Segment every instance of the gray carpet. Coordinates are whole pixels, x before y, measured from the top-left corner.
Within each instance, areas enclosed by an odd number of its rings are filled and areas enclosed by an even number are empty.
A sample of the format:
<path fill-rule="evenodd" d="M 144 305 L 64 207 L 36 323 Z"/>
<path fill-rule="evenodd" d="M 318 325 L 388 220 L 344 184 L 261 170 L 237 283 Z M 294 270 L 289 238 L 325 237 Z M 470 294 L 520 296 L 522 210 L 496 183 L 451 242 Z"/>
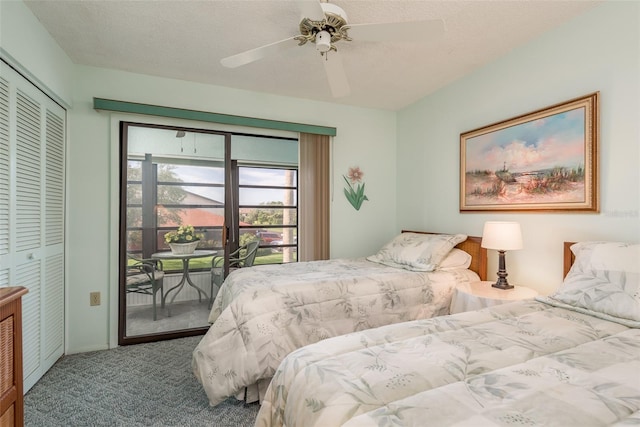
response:
<path fill-rule="evenodd" d="M 125 346 L 114 349 L 66 356 L 56 363 L 25 396 L 25 426 L 209 426 L 230 427 L 253 426 L 259 408 L 259 404 L 246 404 L 231 398 L 215 407 L 209 406 L 204 390 L 191 371 L 191 352 L 202 337 L 198 336 L 153 343 Z"/>

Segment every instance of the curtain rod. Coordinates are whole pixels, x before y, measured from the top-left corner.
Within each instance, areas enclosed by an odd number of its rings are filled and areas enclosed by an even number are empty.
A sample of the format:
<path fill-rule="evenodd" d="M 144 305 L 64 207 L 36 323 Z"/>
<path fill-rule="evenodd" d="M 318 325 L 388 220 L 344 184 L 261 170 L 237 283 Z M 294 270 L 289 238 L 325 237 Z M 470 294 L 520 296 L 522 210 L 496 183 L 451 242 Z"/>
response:
<path fill-rule="evenodd" d="M 192 110 L 161 106 L 98 98 L 94 98 L 94 109 L 100 110 L 149 115 L 173 118 L 193 120 L 215 123 L 279 130 L 321 135 L 336 136 L 337 132 L 336 128 L 314 125 L 271 120 L 201 111 Z"/>

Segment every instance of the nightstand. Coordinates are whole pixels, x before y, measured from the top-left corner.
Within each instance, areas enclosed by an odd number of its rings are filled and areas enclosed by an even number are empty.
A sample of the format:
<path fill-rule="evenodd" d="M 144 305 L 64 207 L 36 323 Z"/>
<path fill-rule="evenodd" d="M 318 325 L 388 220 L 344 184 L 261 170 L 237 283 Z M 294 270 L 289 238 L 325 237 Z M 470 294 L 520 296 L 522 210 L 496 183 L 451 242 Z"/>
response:
<path fill-rule="evenodd" d="M 506 290 L 498 289 L 491 286 L 495 282 L 487 281 L 481 281 L 458 285 L 454 290 L 450 307 L 450 314 L 480 309 L 519 300 L 530 299 L 538 295 L 535 290 L 522 286 L 516 286 L 512 289 Z"/>

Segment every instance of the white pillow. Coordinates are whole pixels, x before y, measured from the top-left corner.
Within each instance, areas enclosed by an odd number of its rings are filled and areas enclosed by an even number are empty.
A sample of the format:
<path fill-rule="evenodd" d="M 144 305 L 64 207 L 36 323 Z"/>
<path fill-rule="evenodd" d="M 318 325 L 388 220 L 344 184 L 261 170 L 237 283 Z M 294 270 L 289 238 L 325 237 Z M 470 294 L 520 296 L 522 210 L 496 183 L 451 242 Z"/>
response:
<path fill-rule="evenodd" d="M 401 233 L 380 249 L 379 253 L 367 257 L 368 260 L 390 266 L 415 271 L 434 271 L 454 246 L 466 240 L 467 236 L 463 234 L 450 235 L 441 234 Z"/>
<path fill-rule="evenodd" d="M 471 265 L 472 257 L 470 254 L 460 249 L 454 247 L 439 264 L 436 269 L 445 271 L 449 270 L 460 269 L 467 269 Z"/>
<path fill-rule="evenodd" d="M 640 244 L 632 244 L 617 242 L 581 242 L 571 246 L 572 251 L 577 258 L 559 290 L 549 298 L 571 306 L 614 317 L 636 321 L 640 321 Z"/>

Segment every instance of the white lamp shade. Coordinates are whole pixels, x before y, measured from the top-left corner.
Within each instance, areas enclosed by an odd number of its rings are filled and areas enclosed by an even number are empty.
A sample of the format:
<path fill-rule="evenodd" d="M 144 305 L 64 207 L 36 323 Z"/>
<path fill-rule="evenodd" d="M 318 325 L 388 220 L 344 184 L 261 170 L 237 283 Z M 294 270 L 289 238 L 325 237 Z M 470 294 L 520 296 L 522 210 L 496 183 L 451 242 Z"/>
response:
<path fill-rule="evenodd" d="M 496 250 L 515 250 L 522 249 L 523 245 L 520 224 L 516 222 L 494 221 L 489 221 L 484 224 L 481 247 Z"/>

